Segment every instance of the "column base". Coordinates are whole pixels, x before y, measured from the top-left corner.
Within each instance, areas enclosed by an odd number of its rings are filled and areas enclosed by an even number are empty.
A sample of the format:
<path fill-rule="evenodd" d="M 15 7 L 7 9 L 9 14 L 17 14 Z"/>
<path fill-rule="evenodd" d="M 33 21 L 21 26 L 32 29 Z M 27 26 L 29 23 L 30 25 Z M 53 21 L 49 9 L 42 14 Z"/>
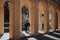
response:
<path fill-rule="evenodd" d="M 43 32 L 46 34 L 50 32 L 48 31 Z"/>
<path fill-rule="evenodd" d="M 31 36 L 35 36 L 39 34 L 40 33 L 36 34 L 30 34 Z"/>
<path fill-rule="evenodd" d="M 43 34 L 48 34 L 50 32 L 47 32 Z"/>
<path fill-rule="evenodd" d="M 53 32 L 57 31 L 55 30 L 51 31 Z"/>

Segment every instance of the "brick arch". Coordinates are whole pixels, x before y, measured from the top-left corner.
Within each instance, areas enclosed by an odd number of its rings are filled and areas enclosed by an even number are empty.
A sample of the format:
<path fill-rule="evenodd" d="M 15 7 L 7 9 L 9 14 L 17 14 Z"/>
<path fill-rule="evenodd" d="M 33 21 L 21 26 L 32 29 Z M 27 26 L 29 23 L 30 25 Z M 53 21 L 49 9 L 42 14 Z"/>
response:
<path fill-rule="evenodd" d="M 36 7 L 37 9 L 36 5 L 36 1 L 34 0 L 20 0 L 20 8 L 22 8 L 24 5 L 29 9 L 29 15 L 30 25 L 30 29 L 31 35 L 35 35 L 38 34 L 38 26 L 37 28 L 38 25 L 36 12 Z M 22 14 L 22 13 L 21 9 L 20 9 L 20 31 L 21 31 L 22 19 L 21 20 Z"/>
<path fill-rule="evenodd" d="M 49 32 L 49 16 L 48 13 L 49 15 L 48 10 L 48 1 L 46 0 L 47 1 L 43 0 L 42 0 L 42 4 L 44 12 L 44 32 L 47 33 Z"/>
<path fill-rule="evenodd" d="M 51 15 L 51 21 L 52 21 L 52 12 L 53 10 L 52 9 L 53 7 L 51 3 L 50 2 L 49 11 Z M 51 22 L 50 27 L 52 30 L 52 22 Z"/>
<path fill-rule="evenodd" d="M 29 0 L 21 0 L 20 3 L 20 30 L 21 28 L 20 32 L 22 29 L 22 18 L 21 20 L 22 14 L 22 7 L 24 6 L 28 8 L 29 12 L 29 21 L 30 19 L 31 8 L 31 4 Z"/>
<path fill-rule="evenodd" d="M 42 15 L 43 7 L 42 2 L 43 1 L 39 0 L 38 5 L 38 19 L 39 17 L 38 22 L 38 30 L 42 30 Z"/>
<path fill-rule="evenodd" d="M 55 23 L 56 19 L 56 17 L 55 19 L 56 15 L 55 8 L 53 4 L 51 2 L 49 9 L 49 10 L 51 14 L 51 19 L 52 17 L 51 22 L 51 27 L 53 33 L 56 29 L 56 21 Z"/>
<path fill-rule="evenodd" d="M 52 15 L 54 8 L 53 4 L 50 4 L 49 9 L 49 13 L 50 11 Z"/>
<path fill-rule="evenodd" d="M 3 3 L 3 7 L 6 2 L 11 2 L 8 0 L 4 0 Z"/>
<path fill-rule="evenodd" d="M 0 19 L 1 17 L 0 22 L 0 29 L 1 27 L 0 31 L 0 35 L 3 34 L 4 34 L 4 5 L 6 1 L 7 0 L 0 0 Z"/>

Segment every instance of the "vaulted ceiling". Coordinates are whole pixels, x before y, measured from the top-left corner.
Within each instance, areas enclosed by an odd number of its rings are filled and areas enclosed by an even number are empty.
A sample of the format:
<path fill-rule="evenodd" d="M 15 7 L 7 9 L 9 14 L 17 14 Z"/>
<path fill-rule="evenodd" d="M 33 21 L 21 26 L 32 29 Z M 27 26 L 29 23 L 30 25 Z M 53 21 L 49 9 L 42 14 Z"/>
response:
<path fill-rule="evenodd" d="M 60 6 L 60 0 L 50 0 L 53 1 L 55 3 Z"/>
<path fill-rule="evenodd" d="M 59 7 L 60 9 L 60 0 L 49 0 L 52 1 L 55 5 L 56 3 L 57 7 Z"/>
<path fill-rule="evenodd" d="M 60 4 L 60 0 L 56 0 L 56 2 Z"/>

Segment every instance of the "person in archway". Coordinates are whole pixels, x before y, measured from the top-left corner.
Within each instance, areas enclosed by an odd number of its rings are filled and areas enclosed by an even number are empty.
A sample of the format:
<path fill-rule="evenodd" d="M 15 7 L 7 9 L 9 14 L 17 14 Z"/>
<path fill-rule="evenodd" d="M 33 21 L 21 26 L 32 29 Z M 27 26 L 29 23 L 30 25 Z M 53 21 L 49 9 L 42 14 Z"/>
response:
<path fill-rule="evenodd" d="M 25 25 L 24 23 L 25 27 L 25 32 L 29 33 L 28 32 L 28 29 L 30 25 L 29 20 L 26 20 Z"/>

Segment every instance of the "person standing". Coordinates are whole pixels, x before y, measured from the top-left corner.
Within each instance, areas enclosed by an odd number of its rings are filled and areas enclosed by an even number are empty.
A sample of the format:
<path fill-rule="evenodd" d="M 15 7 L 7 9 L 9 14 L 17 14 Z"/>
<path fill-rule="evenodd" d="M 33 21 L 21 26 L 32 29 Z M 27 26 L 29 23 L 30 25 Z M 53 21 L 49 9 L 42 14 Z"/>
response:
<path fill-rule="evenodd" d="M 28 28 L 30 25 L 29 21 L 27 19 L 25 25 L 24 23 L 25 27 L 25 32 L 28 32 Z"/>

